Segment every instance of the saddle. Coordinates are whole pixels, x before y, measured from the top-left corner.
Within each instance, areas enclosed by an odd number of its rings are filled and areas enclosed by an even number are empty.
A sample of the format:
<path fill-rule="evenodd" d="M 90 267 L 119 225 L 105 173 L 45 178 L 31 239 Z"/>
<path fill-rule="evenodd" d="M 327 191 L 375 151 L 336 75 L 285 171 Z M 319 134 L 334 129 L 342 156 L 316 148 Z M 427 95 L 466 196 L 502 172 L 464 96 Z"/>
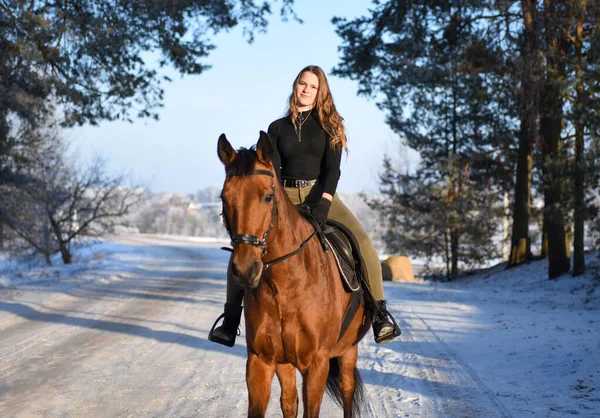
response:
<path fill-rule="evenodd" d="M 320 225 L 313 217 L 308 206 L 301 204 L 296 206 L 299 212 L 304 218 L 310 222 L 315 229 L 324 251 L 327 252 L 331 251 L 336 261 L 342 280 L 344 287 L 347 292 L 355 292 L 360 290 L 366 274 L 363 260 L 362 259 L 357 241 L 351 231 L 341 223 L 328 219 L 326 225 Z"/>

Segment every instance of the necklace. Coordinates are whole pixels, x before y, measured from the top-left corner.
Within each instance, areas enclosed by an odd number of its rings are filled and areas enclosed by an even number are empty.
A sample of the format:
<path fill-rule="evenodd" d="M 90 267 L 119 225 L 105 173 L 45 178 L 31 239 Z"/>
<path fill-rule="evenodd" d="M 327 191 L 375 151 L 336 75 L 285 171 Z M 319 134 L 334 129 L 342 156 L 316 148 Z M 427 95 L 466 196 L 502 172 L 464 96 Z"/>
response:
<path fill-rule="evenodd" d="M 302 139 L 301 136 L 301 130 L 303 125 L 308 119 L 312 111 L 312 107 L 307 114 L 306 117 L 302 118 L 301 115 L 301 113 L 299 113 L 297 117 L 298 127 L 298 140 L 300 143 Z"/>

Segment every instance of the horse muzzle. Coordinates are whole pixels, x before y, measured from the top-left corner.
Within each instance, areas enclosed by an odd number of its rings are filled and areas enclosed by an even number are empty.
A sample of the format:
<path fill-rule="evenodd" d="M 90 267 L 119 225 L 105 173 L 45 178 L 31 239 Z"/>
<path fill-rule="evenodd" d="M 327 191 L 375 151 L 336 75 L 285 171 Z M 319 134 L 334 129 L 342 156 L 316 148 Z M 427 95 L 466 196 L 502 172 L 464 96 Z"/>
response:
<path fill-rule="evenodd" d="M 232 264 L 232 275 L 237 285 L 245 289 L 253 289 L 258 286 L 263 269 L 263 263 L 259 260 L 256 259 L 246 263 L 242 263 L 234 261 Z"/>

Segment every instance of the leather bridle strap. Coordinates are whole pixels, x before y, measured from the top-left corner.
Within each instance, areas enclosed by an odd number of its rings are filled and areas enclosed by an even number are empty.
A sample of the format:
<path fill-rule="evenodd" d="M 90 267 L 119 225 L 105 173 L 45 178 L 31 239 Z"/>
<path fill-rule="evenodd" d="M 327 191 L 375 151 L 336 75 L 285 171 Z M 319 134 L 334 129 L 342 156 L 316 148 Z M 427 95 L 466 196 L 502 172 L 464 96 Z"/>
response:
<path fill-rule="evenodd" d="M 307 245 L 311 238 L 315 235 L 317 231 L 315 229 L 308 238 L 304 240 L 296 250 L 283 256 L 269 262 L 263 264 L 264 269 L 268 269 L 270 268 L 274 265 L 279 263 L 295 255 L 302 251 L 305 246 Z"/>

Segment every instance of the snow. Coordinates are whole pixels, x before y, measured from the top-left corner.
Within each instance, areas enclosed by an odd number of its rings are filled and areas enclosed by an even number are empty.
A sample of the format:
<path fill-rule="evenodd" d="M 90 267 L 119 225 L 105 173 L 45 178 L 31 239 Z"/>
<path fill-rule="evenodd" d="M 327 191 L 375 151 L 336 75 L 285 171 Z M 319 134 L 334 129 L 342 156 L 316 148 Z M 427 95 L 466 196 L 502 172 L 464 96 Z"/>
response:
<path fill-rule="evenodd" d="M 69 265 L 64 265 L 61 260 L 60 254 L 56 254 L 50 258 L 52 263 L 49 267 L 43 260 L 26 256 L 18 256 L 11 258 L 7 256 L 0 260 L 0 288 L 8 288 L 30 283 L 39 283 L 64 282 L 70 278 L 80 282 L 100 279 L 97 274 L 104 274 L 109 277 L 112 272 L 117 272 L 123 270 L 123 265 L 112 265 L 110 261 L 119 260 L 123 263 L 126 259 L 126 254 L 134 251 L 130 247 L 108 242 L 97 241 L 81 247 L 74 252 L 73 263 Z M 111 260 L 111 256 L 116 254 L 116 258 Z M 88 272 L 92 275 L 85 275 L 84 272 Z"/>
<path fill-rule="evenodd" d="M 57 258 L 52 266 L 16 259 L 0 259 L 0 417 L 126 416 L 147 417 L 241 417 L 246 415 L 245 354 L 244 330 L 232 349 L 205 340 L 211 325 L 221 311 L 225 296 L 225 273 L 229 254 L 218 247 L 229 244 L 224 240 L 140 235 L 111 238 L 76 251 L 74 264 L 63 267 Z M 448 282 L 384 283 L 388 306 L 401 325 L 403 335 L 388 345 L 375 345 L 370 334 L 360 343 L 359 366 L 367 391 L 366 417 L 600 417 L 600 255 L 588 253 L 586 274 L 576 278 L 567 275 L 548 281 L 545 259 L 507 270 L 500 265 Z M 280 417 L 278 384 L 274 380 L 268 417 Z M 341 410 L 326 398 L 322 408 L 322 417 L 341 417 Z"/>

